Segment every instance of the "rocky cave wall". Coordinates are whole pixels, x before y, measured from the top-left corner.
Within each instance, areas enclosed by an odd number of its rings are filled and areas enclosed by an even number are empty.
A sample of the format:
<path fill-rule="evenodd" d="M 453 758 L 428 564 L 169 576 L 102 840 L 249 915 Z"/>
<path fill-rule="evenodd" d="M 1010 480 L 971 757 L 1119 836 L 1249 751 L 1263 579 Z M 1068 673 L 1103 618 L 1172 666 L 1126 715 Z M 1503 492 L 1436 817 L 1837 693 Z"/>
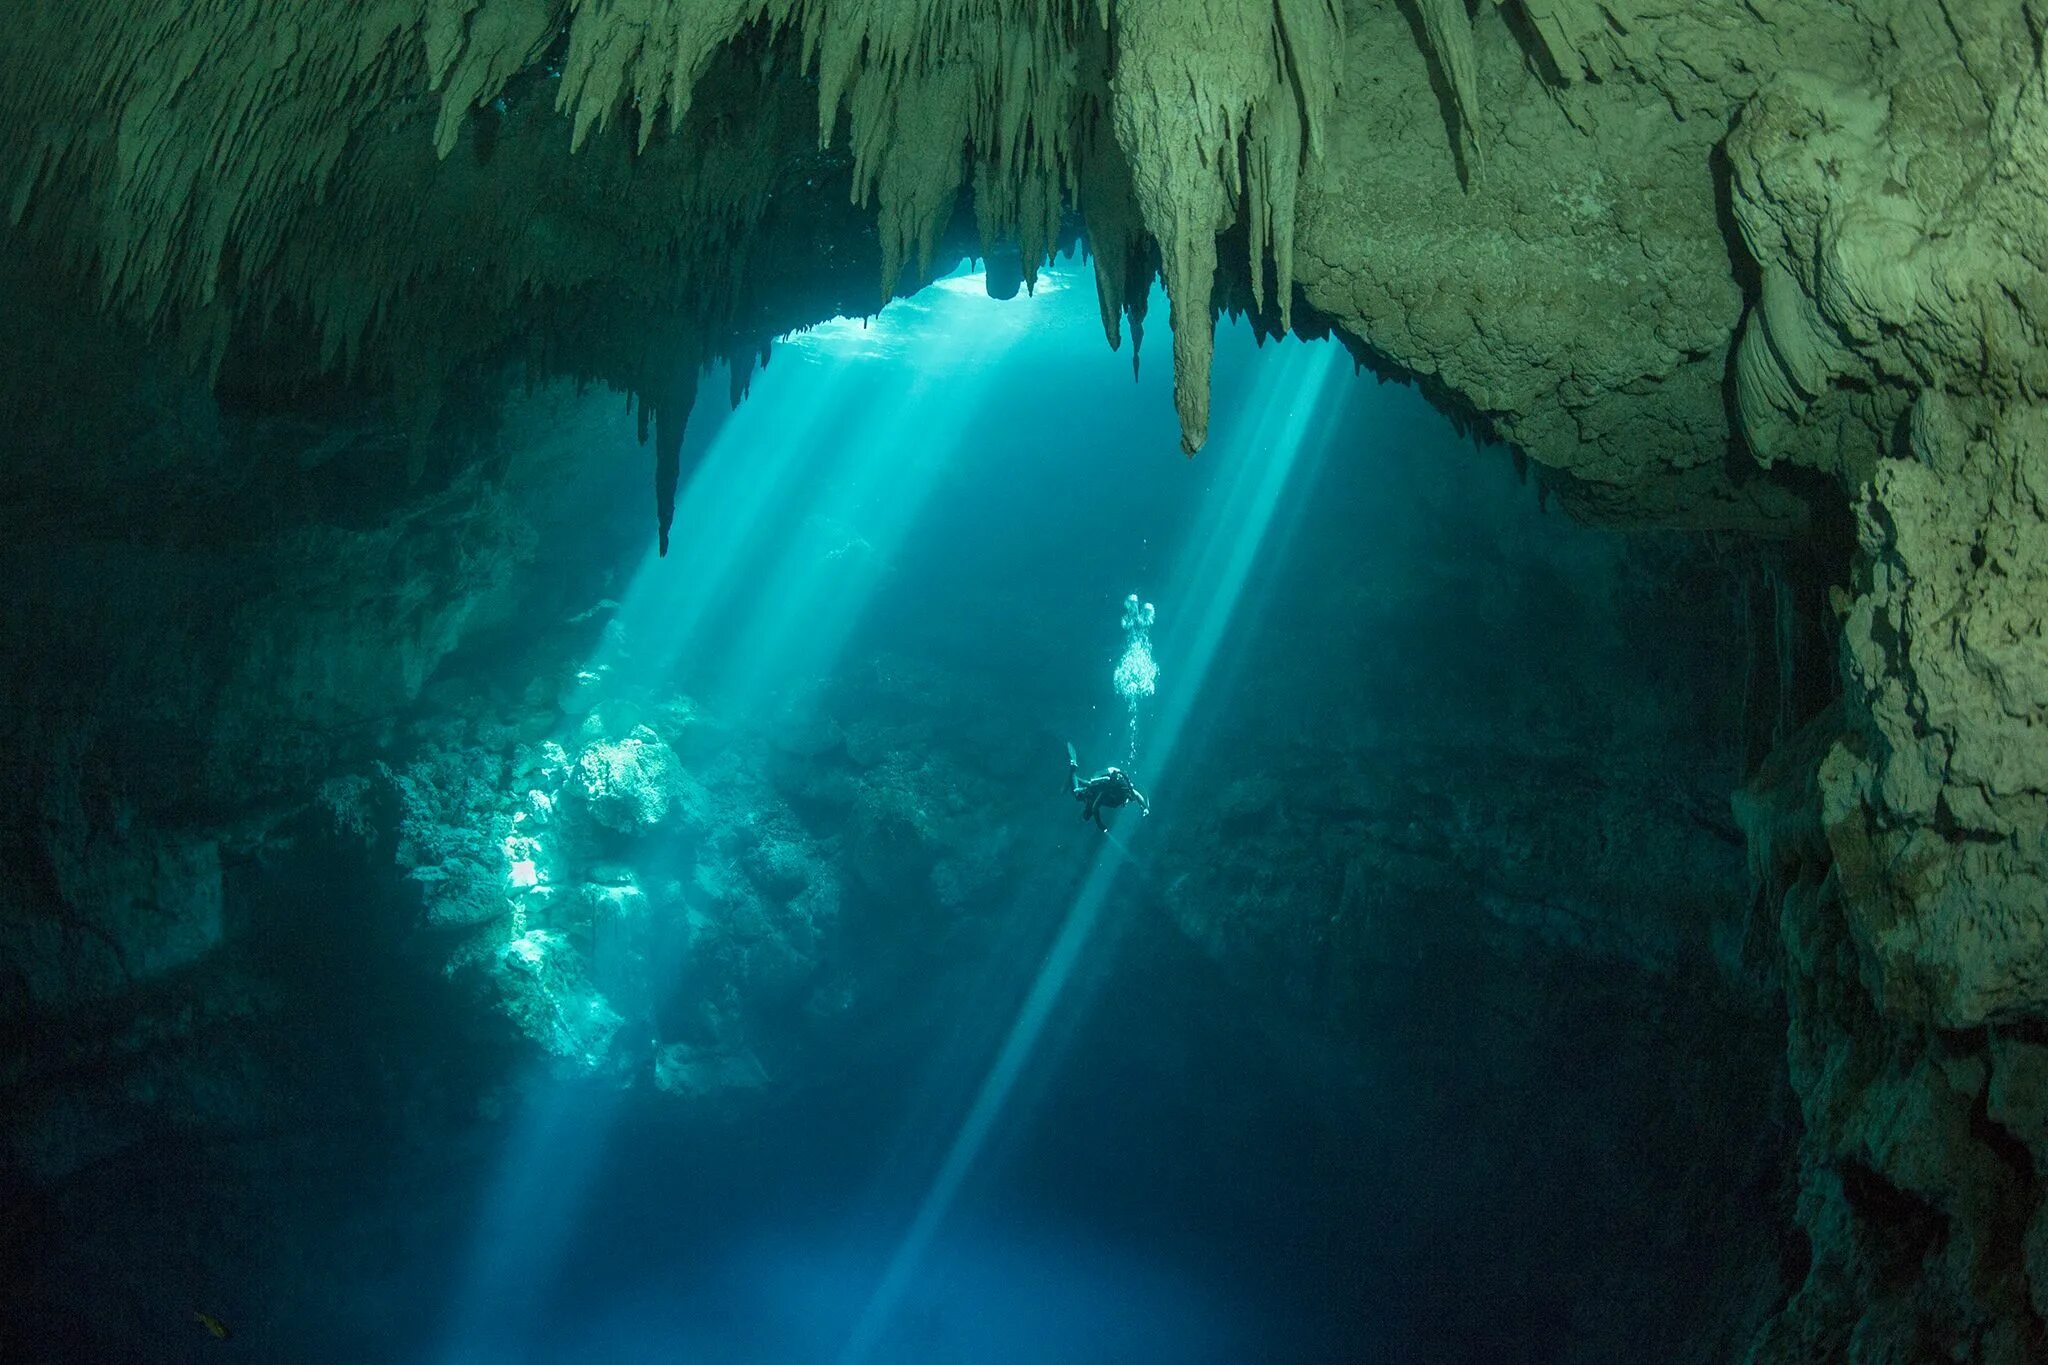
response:
<path fill-rule="evenodd" d="M 690 370 L 704 356 L 754 357 L 773 332 L 886 293 L 952 224 L 1037 260 L 1071 206 L 1093 241 L 1111 340 L 1156 262 L 1168 286 L 1185 439 L 1201 442 L 1212 300 L 1250 300 L 1269 324 L 1327 326 L 1544 465 L 1573 510 L 1605 521 L 1727 527 L 1817 544 L 1847 515 L 1858 532 L 1818 630 L 1839 635 L 1842 700 L 1762 770 L 1738 804 L 1773 919 L 1805 1123 L 1810 1280 L 1758 1347 L 1758 1359 L 1944 1351 L 2015 1360 L 2040 1349 L 2048 1270 L 2041 1093 L 2047 802 L 2040 557 L 2045 242 L 2043 7 L 1990 0 L 1372 2 L 861 5 L 744 0 L 679 16 L 538 1 L 204 7 L 107 1 L 75 9 L 21 6 L 0 20 L 0 102 L 9 130 L 9 522 L 17 528 L 10 638 L 64 643 L 11 658 L 11 752 L 34 816 L 19 823 L 9 1007 L 89 997 L 202 956 L 217 939 L 216 865 L 250 839 L 252 792 L 290 793 L 328 766 L 336 738 L 378 726 L 470 626 L 492 569 L 459 548 L 495 514 L 488 443 L 473 436 L 509 370 L 592 378 L 635 392 L 656 438 L 658 497 L 670 496 Z M 318 622 L 393 640 L 349 678 L 310 663 Z M 150 788 L 134 755 L 163 742 L 209 795 Z M 151 593 L 81 592 L 81 546 Z M 127 905 L 132 942 L 74 907 Z M 308 613 L 240 611 L 257 584 Z M 321 531 L 320 507 L 369 536 Z"/>

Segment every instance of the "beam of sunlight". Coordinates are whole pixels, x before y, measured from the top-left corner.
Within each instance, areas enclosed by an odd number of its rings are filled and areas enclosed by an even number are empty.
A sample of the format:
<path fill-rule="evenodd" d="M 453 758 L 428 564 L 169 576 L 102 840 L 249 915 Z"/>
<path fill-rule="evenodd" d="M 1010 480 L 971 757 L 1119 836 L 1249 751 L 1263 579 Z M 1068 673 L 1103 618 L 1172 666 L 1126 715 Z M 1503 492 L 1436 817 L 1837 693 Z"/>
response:
<path fill-rule="evenodd" d="M 739 589 L 746 552 L 787 509 L 783 506 L 796 470 L 826 438 L 832 417 L 842 409 L 855 388 L 852 374 L 837 367 L 823 369 L 779 404 L 743 402 L 720 427 L 679 494 L 672 536 L 672 560 L 664 561 L 650 548 L 616 615 L 623 632 L 609 636 L 588 667 L 594 673 L 618 666 L 624 642 L 652 637 L 659 643 L 640 652 L 639 664 L 664 675 L 674 667 L 715 607 Z"/>
<path fill-rule="evenodd" d="M 595 1176 L 605 1149 L 590 1138 L 593 1126 L 601 1132 L 625 1097 L 599 1083 L 580 1086 L 551 1084 L 530 1100 L 505 1148 L 489 1200 L 481 1211 L 475 1244 L 438 1361 L 443 1365 L 495 1365 L 518 1353 L 518 1344 L 544 1309 L 547 1292 L 560 1267 L 571 1231 L 584 1213 L 585 1195 Z"/>
<path fill-rule="evenodd" d="M 762 379 L 707 444 L 679 498 L 669 557 L 649 551 L 583 674 L 595 700 L 619 683 L 673 681 L 681 670 L 697 669 L 723 697 L 754 702 L 786 683 L 802 685 L 831 669 L 898 547 L 915 531 L 937 482 L 976 427 L 990 425 L 1007 353 L 1037 328 L 1032 301 L 988 299 L 981 274 L 959 273 L 863 322 L 839 319 L 786 340 L 789 363 Z M 440 1357 L 448 1365 L 500 1360 L 538 1315 L 585 1207 L 625 1096 L 612 1077 L 563 1081 L 543 1076 L 507 1138 Z M 1070 281 L 1048 271 L 1037 292 L 1040 297 L 1070 288 Z M 661 975 L 674 981 L 682 968 L 680 955 Z"/>
<path fill-rule="evenodd" d="M 560 1273 L 608 1153 L 607 1140 L 630 1097 L 613 1075 L 562 1076 L 545 1067 L 530 1079 L 497 1157 L 498 1168 L 480 1212 L 471 1255 L 456 1294 L 438 1365 L 500 1365 L 508 1358 L 521 1358 L 518 1347 L 547 1312 L 548 1294 Z M 651 1004 L 656 1013 L 672 1001 L 679 988 L 688 945 L 680 934 L 656 944 L 648 971 L 664 998 Z M 680 875 L 680 866 L 655 870 Z"/>
<path fill-rule="evenodd" d="M 1007 338 L 985 337 L 964 349 L 983 358 L 959 377 L 945 380 L 923 372 L 881 401 L 870 418 L 843 435 L 820 477 L 806 481 L 812 491 L 773 535 L 782 548 L 744 590 L 758 602 L 733 643 L 723 651 L 713 690 L 718 696 L 752 701 L 792 687 L 800 688 L 830 670 L 898 550 L 920 520 L 938 480 L 968 432 L 984 419 L 992 390 L 1001 382 L 1001 357 Z"/>
<path fill-rule="evenodd" d="M 1340 357 L 1335 343 L 1301 343 L 1294 356 L 1275 356 L 1274 369 L 1286 372 L 1266 385 L 1251 406 L 1249 439 L 1232 449 L 1236 457 L 1228 482 L 1210 493 L 1198 528 L 1171 581 L 1181 585 L 1176 621 L 1195 623 L 1193 635 L 1178 643 L 1168 658 L 1181 683 L 1169 686 L 1167 700 L 1159 711 L 1152 747 L 1152 778 L 1158 786 L 1227 631 L 1285 492 L 1296 481 L 1307 485 L 1326 450 L 1317 427 L 1330 416 L 1324 400 Z"/>
<path fill-rule="evenodd" d="M 631 648 L 635 675 L 667 677 L 716 657 L 716 685 L 730 695 L 746 695 L 787 680 L 800 683 L 831 664 L 962 441 L 987 414 L 1004 374 L 1003 356 L 1033 332 L 1035 302 L 1073 287 L 1058 271 L 1044 274 L 1035 299 L 991 300 L 980 273 L 963 271 L 935 282 L 920 294 L 893 302 L 872 319 L 835 319 L 783 340 L 780 364 L 756 378 L 753 395 L 731 414 L 699 457 L 679 497 L 669 557 L 649 551 L 620 605 L 615 631 L 586 670 L 594 677 L 626 666 L 621 654 Z"/>
<path fill-rule="evenodd" d="M 1282 497 L 1297 473 L 1321 455 L 1321 442 L 1310 437 L 1338 358 L 1334 345 L 1282 345 L 1264 364 L 1256 393 L 1222 441 L 1214 441 L 1204 456 L 1224 473 L 1205 499 L 1201 519 L 1175 576 L 1158 596 L 1178 602 L 1178 619 L 1192 621 L 1193 635 L 1177 653 L 1179 660 L 1151 749 L 1154 783 L 1165 770 L 1229 625 Z M 1021 1006 L 920 1204 L 840 1356 L 840 1365 L 865 1365 L 879 1345 L 955 1198 L 993 1132 L 1114 892 L 1128 847 L 1105 840 Z"/>

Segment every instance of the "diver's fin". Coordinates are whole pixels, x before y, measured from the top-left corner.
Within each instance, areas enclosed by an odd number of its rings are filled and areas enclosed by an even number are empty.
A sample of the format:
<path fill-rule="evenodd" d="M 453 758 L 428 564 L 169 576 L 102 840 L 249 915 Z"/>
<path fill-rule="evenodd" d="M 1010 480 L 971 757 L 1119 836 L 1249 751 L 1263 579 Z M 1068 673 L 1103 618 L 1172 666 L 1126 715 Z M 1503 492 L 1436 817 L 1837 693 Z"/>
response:
<path fill-rule="evenodd" d="M 1078 755 L 1075 747 L 1071 742 L 1067 742 L 1066 747 L 1069 757 L 1071 766 L 1078 767 Z"/>

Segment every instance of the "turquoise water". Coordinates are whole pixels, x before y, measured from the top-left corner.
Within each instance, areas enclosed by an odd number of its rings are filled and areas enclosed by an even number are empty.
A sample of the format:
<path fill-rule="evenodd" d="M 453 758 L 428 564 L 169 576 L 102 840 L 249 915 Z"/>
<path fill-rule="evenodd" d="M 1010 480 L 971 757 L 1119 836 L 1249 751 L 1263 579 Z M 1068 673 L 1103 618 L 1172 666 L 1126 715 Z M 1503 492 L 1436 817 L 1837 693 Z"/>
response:
<path fill-rule="evenodd" d="M 1490 783 L 1523 780 L 1467 732 L 1543 711 L 1541 747 L 1577 745 L 1595 763 L 1640 720 L 1581 711 L 1572 678 L 1651 667 L 1615 599 L 1630 547 L 1546 515 L 1504 457 L 1462 441 L 1409 390 L 1359 380 L 1336 346 L 1288 341 L 1256 347 L 1241 324 L 1221 329 L 1213 440 L 1194 461 L 1179 456 L 1163 356 L 1137 371 L 1103 348 L 1085 275 L 1049 274 L 1032 298 L 998 303 L 965 271 L 870 321 L 833 322 L 787 342 L 735 413 L 694 433 L 671 556 L 642 562 L 589 666 L 599 696 L 675 694 L 798 765 L 868 726 L 856 764 L 900 765 L 912 801 L 955 802 L 939 844 L 997 848 L 981 882 L 936 907 L 919 858 L 847 879 L 818 973 L 848 954 L 846 995 L 740 1007 L 764 1074 L 713 1128 L 681 1105 L 553 1076 L 504 1132 L 429 1360 L 688 1358 L 742 1361 L 1189 1361 L 1551 1358 L 1572 1331 L 1571 1276 L 1531 1249 L 1580 1224 L 1622 1243 L 1664 1219 L 1619 1208 L 1615 1190 L 1646 1175 L 1600 1168 L 1583 1142 L 1466 1164 L 1536 1120 L 1508 1109 L 1434 1132 L 1412 1094 L 1477 1084 L 1470 1106 L 1498 1100 L 1453 1055 L 1417 1063 L 1414 997 L 1476 988 L 1447 963 L 1418 960 L 1385 997 L 1294 1009 L 1303 984 L 1230 959 L 1232 932 L 1327 956 L 1328 900 L 1291 878 L 1220 907 L 1188 889 L 1215 872 L 1216 809 L 1276 769 L 1367 764 L 1379 749 L 1447 748 L 1448 784 L 1483 821 Z M 1127 765 L 1159 812 L 1121 811 L 1108 838 L 1075 820 L 1063 794 L 1062 739 L 1077 743 L 1087 766 Z M 1318 837 L 1245 832 L 1235 858 L 1283 863 L 1314 851 Z M 830 842 L 846 812 L 797 797 L 798 824 Z M 1685 727 L 1717 704 L 1705 686 L 1647 725 Z M 1155 608 L 1138 666 L 1124 601 L 1132 593 Z M 1378 913 L 1464 916 L 1404 889 Z M 741 970 L 699 985 L 741 993 L 760 980 Z"/>
<path fill-rule="evenodd" d="M 786 339 L 729 413 L 722 372 L 705 377 L 668 556 L 655 555 L 645 455 L 612 401 L 539 418 L 515 404 L 499 441 L 571 449 L 573 476 L 519 463 L 505 492 L 531 521 L 532 554 L 367 768 L 231 890 L 262 977 L 294 1004 L 257 1047 L 270 1082 L 256 1126 L 298 1134 L 289 1153 L 226 1141 L 152 1150 L 105 1175 L 107 1332 L 150 1358 L 421 1362 L 993 1363 L 1471 1361 L 1674 1358 L 1721 1302 L 1692 1287 L 1766 1216 L 1774 1155 L 1762 1150 L 1781 1026 L 1732 983 L 1722 918 L 1741 906 L 1742 863 L 1710 812 L 1732 781 L 1742 663 L 1722 649 L 1736 588 L 1705 546 L 1587 531 L 1550 512 L 1500 449 L 1474 447 L 1411 390 L 1358 374 L 1342 349 L 1219 325 L 1210 445 L 1181 456 L 1162 335 L 1139 364 L 1103 346 L 1091 280 L 1071 263 L 1001 303 L 966 269 L 906 301 Z M 1086 825 L 1070 793 L 1066 743 L 1084 767 L 1124 766 L 1152 802 Z M 1710 1065 L 1675 1067 L 1705 1022 L 1726 1045 Z M 234 1325 L 227 1343 L 194 1332 L 187 1301 Z"/>

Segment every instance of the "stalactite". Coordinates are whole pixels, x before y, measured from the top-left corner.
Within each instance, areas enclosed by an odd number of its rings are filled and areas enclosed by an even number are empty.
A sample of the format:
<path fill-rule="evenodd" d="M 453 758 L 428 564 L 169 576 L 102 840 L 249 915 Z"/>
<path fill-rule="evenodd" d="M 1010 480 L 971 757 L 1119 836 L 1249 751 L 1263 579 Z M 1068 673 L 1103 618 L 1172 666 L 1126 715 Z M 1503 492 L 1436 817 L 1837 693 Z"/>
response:
<path fill-rule="evenodd" d="M 1326 0 L 1277 0 L 1278 28 L 1285 65 L 1284 77 L 1254 111 L 1255 184 L 1252 190 L 1253 228 L 1263 244 L 1255 247 L 1252 268 L 1255 301 L 1262 307 L 1263 251 L 1270 251 L 1275 264 L 1275 287 L 1282 330 L 1292 330 L 1294 221 L 1299 176 L 1306 164 L 1322 154 L 1325 123 L 1338 92 L 1343 56 L 1343 31 L 1340 11 Z"/>
<path fill-rule="evenodd" d="M 752 377 L 758 367 L 765 367 L 769 350 L 767 342 L 756 346 L 744 346 L 725 356 L 728 372 L 728 398 L 730 407 L 737 408 L 750 391 Z"/>
<path fill-rule="evenodd" d="M 1423 27 L 1433 56 L 1451 93 L 1464 155 L 1476 158 L 1479 146 L 1475 120 L 1477 111 L 1476 70 L 1470 19 L 1465 0 L 1416 0 Z"/>
<path fill-rule="evenodd" d="M 1275 264 L 1274 289 L 1284 331 L 1291 323 L 1294 208 L 1303 132 L 1296 104 L 1283 89 L 1278 99 L 1270 96 L 1254 106 L 1246 154 L 1246 210 L 1251 286 L 1255 307 L 1262 312 L 1265 306 L 1265 263 L 1269 252 Z"/>
<path fill-rule="evenodd" d="M 667 556 L 681 475 L 681 449 L 695 395 L 700 357 L 694 345 L 686 343 L 658 350 L 659 376 L 641 394 L 640 439 L 644 445 L 649 433 L 650 417 L 656 458 L 654 479 L 658 532 L 658 554 Z"/>
<path fill-rule="evenodd" d="M 1643 26 L 1630 4 L 1614 5 L 1602 0 L 1515 0 L 1559 76 L 1567 82 L 1586 78 L 1604 79 L 1617 69 L 1646 59 L 1655 48 L 1639 32 Z"/>
<path fill-rule="evenodd" d="M 1124 313 L 1130 327 L 1132 372 L 1134 382 L 1139 378 L 1145 325 L 1149 310 L 1151 287 L 1158 274 L 1156 243 L 1138 242 L 1131 247 L 1132 258 L 1142 261 L 1142 265 L 1127 265 L 1124 277 L 1130 283 L 1124 303 Z"/>
<path fill-rule="evenodd" d="M 669 132 L 678 129 L 689 109 L 695 88 L 717 50 L 731 41 L 748 24 L 786 7 L 759 0 L 692 0 L 688 5 L 662 0 L 569 0 L 569 45 L 557 107 L 573 118 L 572 149 L 580 147 L 593 128 L 603 129 L 623 105 L 635 108 L 639 117 L 638 145 L 644 148 L 665 114 Z"/>
<path fill-rule="evenodd" d="M 938 234 L 953 211 L 966 169 L 967 97 L 973 75 L 962 65 L 949 65 L 926 75 L 910 77 L 893 87 L 877 77 L 856 81 L 848 97 L 854 134 L 854 191 L 864 202 L 871 193 L 878 204 L 882 252 L 881 298 L 891 296 L 905 264 L 914 259 L 920 275 L 927 274 Z"/>
<path fill-rule="evenodd" d="M 1812 299 L 1783 266 L 1774 262 L 1764 267 L 1758 302 L 1744 322 L 1736 357 L 1737 411 L 1754 454 L 1767 466 L 1777 458 L 1786 433 L 1850 363 L 1848 351 L 1834 338 Z"/>
<path fill-rule="evenodd" d="M 1080 50 L 1081 89 L 1077 103 L 1075 181 L 1071 194 L 1086 227 L 1104 333 L 1112 351 L 1120 346 L 1122 319 L 1133 289 L 1141 293 L 1150 282 L 1133 280 L 1130 265 L 1144 228 L 1127 161 L 1116 141 L 1109 79 L 1110 55 L 1106 28 L 1084 33 Z"/>
<path fill-rule="evenodd" d="M 1114 101 L 1116 136 L 1129 162 L 1136 201 L 1160 250 L 1174 338 L 1176 403 L 1181 417 L 1183 448 L 1193 454 L 1206 440 L 1212 346 L 1211 293 L 1216 263 L 1216 238 L 1253 194 L 1278 191 L 1273 166 L 1306 156 L 1309 130 L 1298 117 L 1256 112 L 1263 103 L 1301 101 L 1314 125 L 1331 98 L 1341 36 L 1340 16 L 1329 5 L 1292 5 L 1286 22 L 1270 0 L 1122 0 L 1116 10 L 1119 26 Z M 1261 256 L 1268 243 L 1283 257 L 1292 249 L 1273 234 L 1291 223 L 1291 210 L 1276 214 L 1269 200 L 1250 205 Z M 1240 174 L 1245 143 L 1262 126 L 1268 140 L 1256 153 L 1257 179 L 1249 191 Z M 1295 83 L 1306 74 L 1333 85 L 1304 91 Z M 1295 138 L 1291 150 L 1275 145 L 1283 128 Z"/>
<path fill-rule="evenodd" d="M 476 107 L 498 96 L 510 79 L 537 59 L 557 28 L 559 4 L 554 0 L 438 0 L 429 10 L 424 32 L 430 89 L 442 94 L 433 140 L 437 153 L 444 158 L 453 150 L 465 120 Z"/>

